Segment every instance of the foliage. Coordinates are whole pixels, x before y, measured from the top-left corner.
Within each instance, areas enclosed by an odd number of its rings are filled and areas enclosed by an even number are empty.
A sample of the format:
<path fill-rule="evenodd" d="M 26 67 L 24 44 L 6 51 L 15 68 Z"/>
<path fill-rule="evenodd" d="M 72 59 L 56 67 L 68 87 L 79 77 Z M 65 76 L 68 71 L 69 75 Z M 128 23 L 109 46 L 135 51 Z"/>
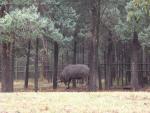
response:
<path fill-rule="evenodd" d="M 35 38 L 40 35 L 41 38 L 42 36 L 42 35 L 60 43 L 64 43 L 65 44 L 71 41 L 73 36 L 76 24 L 76 21 L 78 17 L 76 14 L 75 10 L 71 7 L 68 7 L 63 4 L 62 3 L 61 1 L 49 0 L 38 1 L 30 0 L 25 0 L 17 1 L 19 0 L 15 0 L 11 1 L 14 11 L 12 11 L 8 14 L 2 19 L 1 20 L 1 28 L 3 28 L 3 36 L 1 36 L 1 39 L 10 40 L 13 32 L 14 34 L 15 32 L 15 37 L 18 38 L 22 37 L 23 38 Z M 36 5 L 33 7 L 35 8 L 30 8 L 34 6 L 28 7 L 32 4 Z M 38 8 L 34 7 L 37 6 Z M 24 5 L 24 8 L 21 8 L 23 7 Z M 39 3 L 39 7 L 38 5 Z M 4 32 L 5 30 L 5 34 Z"/>
<path fill-rule="evenodd" d="M 76 25 L 77 19 L 78 19 L 78 15 L 77 15 L 75 10 L 71 7 L 67 7 L 66 5 L 61 4 L 61 2 L 58 2 L 56 6 L 52 9 L 52 13 L 49 15 L 53 15 L 52 19 L 55 23 L 56 28 L 60 29 L 60 31 L 63 35 L 62 43 L 66 44 L 66 43 L 70 42 L 73 38 L 74 33 Z"/>
<path fill-rule="evenodd" d="M 120 36 L 121 37 L 125 38 L 126 39 L 131 38 L 134 31 L 138 32 L 139 34 L 139 40 L 143 42 L 148 41 L 148 40 L 150 36 L 148 32 L 149 31 L 150 17 L 150 1 L 148 0 L 132 0 L 128 2 L 125 8 L 127 13 L 126 14 L 126 20 L 124 20 L 120 18 L 119 22 L 118 23 L 115 28 L 117 32 Z"/>
<path fill-rule="evenodd" d="M 141 43 L 142 41 L 142 45 L 147 46 L 149 46 L 150 44 L 150 40 L 149 42 L 150 38 L 150 24 L 149 27 L 144 29 L 142 32 L 140 32 L 139 36 L 140 38 Z"/>
<path fill-rule="evenodd" d="M 117 33 L 120 38 L 124 40 L 127 39 L 127 40 L 131 38 L 131 29 L 129 25 L 130 24 L 125 23 L 120 19 L 118 23 L 119 24 L 115 26 L 116 33 Z"/>
<path fill-rule="evenodd" d="M 30 8 L 16 9 L 15 10 L 10 12 L 9 14 L 7 13 L 4 17 L 0 19 L 0 27 L 2 28 L 1 32 L 3 35 L 2 34 L 2 39 L 9 41 L 12 39 L 12 35 L 16 35 L 13 38 L 19 39 L 24 38 L 34 38 L 41 37 L 41 39 L 44 33 L 50 32 L 50 34 L 52 37 L 53 38 L 57 40 L 57 39 L 62 37 L 58 30 L 56 30 L 54 26 L 54 22 L 51 20 L 45 17 L 41 17 L 37 10 L 38 9 L 34 6 L 31 6 Z M 47 28 L 47 30 L 44 29 Z"/>
<path fill-rule="evenodd" d="M 49 32 L 47 32 L 46 36 L 53 39 L 59 43 L 60 44 L 66 44 L 72 40 L 73 38 L 74 33 L 76 25 L 77 19 L 78 19 L 78 15 L 77 15 L 75 10 L 71 7 L 66 5 L 65 2 L 66 1 L 60 0 L 43 0 L 42 2 L 41 0 L 39 4 L 41 5 L 39 9 L 39 12 L 46 17 L 51 18 L 52 21 L 53 19 L 54 25 L 57 29 L 57 31 L 56 29 L 52 35 L 54 36 L 50 36 Z M 54 37 L 56 38 L 53 38 Z"/>
<path fill-rule="evenodd" d="M 17 9 L 13 11 L 11 11 L 8 15 L 8 13 L 2 18 L 0 20 L 0 27 L 2 28 L 1 32 L 3 39 L 10 41 L 12 39 L 12 35 L 16 35 L 13 37 L 18 38 L 23 37 L 23 38 L 27 37 L 25 38 L 38 37 L 35 35 L 39 35 L 40 29 L 40 27 L 44 27 L 44 25 L 48 24 L 44 22 L 47 22 L 45 21 L 42 22 L 40 19 L 40 16 L 38 12 L 37 14 L 37 8 L 36 8 L 33 6 L 28 9 L 27 8 L 23 8 L 22 10 Z"/>

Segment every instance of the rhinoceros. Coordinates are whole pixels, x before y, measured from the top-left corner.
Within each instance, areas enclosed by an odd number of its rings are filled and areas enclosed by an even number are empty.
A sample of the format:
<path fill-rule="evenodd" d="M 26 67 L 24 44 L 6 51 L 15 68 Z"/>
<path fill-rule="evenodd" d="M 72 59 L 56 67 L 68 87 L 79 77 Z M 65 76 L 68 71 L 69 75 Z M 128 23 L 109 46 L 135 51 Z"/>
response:
<path fill-rule="evenodd" d="M 75 80 L 80 79 L 87 81 L 85 82 L 88 83 L 89 72 L 90 70 L 88 66 L 83 64 L 73 64 L 75 65 L 71 64 L 67 66 L 63 69 L 63 70 L 60 75 L 59 82 L 64 82 L 66 86 L 67 85 L 68 85 L 67 89 L 69 89 L 69 85 L 71 81 L 71 80 Z"/>

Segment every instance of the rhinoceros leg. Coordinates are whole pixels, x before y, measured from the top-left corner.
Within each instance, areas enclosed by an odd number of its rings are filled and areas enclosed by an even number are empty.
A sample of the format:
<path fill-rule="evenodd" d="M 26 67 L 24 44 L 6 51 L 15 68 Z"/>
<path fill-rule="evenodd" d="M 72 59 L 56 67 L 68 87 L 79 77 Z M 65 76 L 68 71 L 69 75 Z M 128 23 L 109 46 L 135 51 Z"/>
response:
<path fill-rule="evenodd" d="M 86 89 L 88 89 L 89 81 L 89 77 L 87 77 L 85 81 L 86 81 Z"/>
<path fill-rule="evenodd" d="M 71 88 L 69 87 L 71 80 L 70 78 L 68 81 L 68 85 L 67 89 Z"/>

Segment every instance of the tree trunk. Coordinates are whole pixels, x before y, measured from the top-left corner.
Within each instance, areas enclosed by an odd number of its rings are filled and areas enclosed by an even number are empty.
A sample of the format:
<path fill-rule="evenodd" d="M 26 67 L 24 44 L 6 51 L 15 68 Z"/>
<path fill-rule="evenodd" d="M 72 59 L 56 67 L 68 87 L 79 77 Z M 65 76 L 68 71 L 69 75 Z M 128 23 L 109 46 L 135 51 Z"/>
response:
<path fill-rule="evenodd" d="M 2 66 L 3 64 L 2 69 L 2 81 L 1 79 L 2 85 L 2 92 L 13 92 L 13 78 L 11 74 L 11 70 L 10 59 L 10 53 L 11 55 L 10 48 L 10 43 L 8 44 L 4 42 L 2 44 Z"/>
<path fill-rule="evenodd" d="M 31 44 L 31 40 L 28 41 L 28 45 L 27 58 L 26 67 L 25 78 L 25 82 L 24 87 L 27 88 L 28 88 L 28 84 L 29 76 L 29 68 L 30 58 L 30 54 Z"/>
<path fill-rule="evenodd" d="M 96 45 L 95 38 L 94 38 L 90 40 L 90 44 L 88 45 L 90 45 L 89 52 L 89 65 L 90 69 L 89 84 L 89 91 L 96 91 L 97 90 L 96 83 L 96 69 L 95 71 L 96 67 L 96 64 L 95 66 L 96 62 L 96 53 L 95 55 L 96 49 L 95 50 Z"/>
<path fill-rule="evenodd" d="M 124 68 L 125 70 L 124 65 L 124 60 L 125 54 L 124 56 L 123 50 L 121 52 L 121 69 L 122 67 L 121 74 L 121 84 L 123 88 L 124 82 Z M 123 49 L 123 46 L 125 45 L 122 45 L 122 50 Z"/>
<path fill-rule="evenodd" d="M 69 56 L 69 51 L 67 49 L 66 54 L 65 63 L 68 65 L 70 63 Z"/>
<path fill-rule="evenodd" d="M 13 76 L 10 74 L 12 74 L 11 67 L 12 66 L 10 60 L 11 62 L 11 56 L 10 43 L 2 42 L 2 73 L 1 82 L 2 92 L 13 92 Z M 0 9 L 0 18 L 4 16 L 6 11 L 7 13 L 9 10 L 9 5 L 5 6 L 6 5 L 2 5 Z"/>
<path fill-rule="evenodd" d="M 106 77 L 107 81 L 107 89 L 111 89 L 110 88 L 112 85 L 112 69 L 111 68 L 112 58 L 113 54 L 112 56 L 113 47 L 113 43 L 111 38 L 109 38 L 108 41 L 108 45 L 107 58 L 108 72 Z M 111 36 L 111 33 L 108 34 Z"/>
<path fill-rule="evenodd" d="M 0 41 L 0 82 L 1 82 L 2 70 L 2 43 Z"/>
<path fill-rule="evenodd" d="M 131 85 L 134 90 L 138 90 L 139 88 L 139 84 L 138 69 L 138 63 L 137 65 L 138 61 L 138 53 L 140 46 L 138 39 L 138 35 L 137 32 L 134 32 L 134 35 L 132 43 L 132 49 L 131 64 Z"/>
<path fill-rule="evenodd" d="M 64 63 L 64 55 L 62 53 L 61 64 L 62 66 L 61 67 L 63 71 Z"/>
<path fill-rule="evenodd" d="M 15 76 L 15 40 L 13 40 L 13 42 L 11 44 L 11 58 L 10 56 L 11 60 L 10 59 L 11 62 L 11 77 L 12 75 L 11 83 L 13 83 Z"/>
<path fill-rule="evenodd" d="M 73 56 L 73 64 L 76 64 L 77 54 L 77 42 L 75 38 L 74 39 L 74 43 Z M 76 88 L 76 80 L 72 80 L 73 86 L 73 88 Z"/>
<path fill-rule="evenodd" d="M 82 51 L 82 62 L 84 65 L 85 61 L 85 44 L 83 39 Z"/>
<path fill-rule="evenodd" d="M 145 70 L 146 72 L 146 47 L 144 45 L 143 47 L 142 50 L 143 48 L 142 59 L 142 69 L 144 70 L 143 73 L 141 82 L 141 86 L 144 87 L 146 81 L 144 81 L 144 77 L 145 79 L 146 77 L 147 76 Z"/>
<path fill-rule="evenodd" d="M 107 83 L 106 81 L 107 84 L 106 85 L 106 89 L 109 90 L 111 86 L 111 69 L 110 60 L 108 54 L 107 55 L 107 64 L 106 62 L 107 67 L 107 71 L 106 74 L 107 72 L 106 78 Z"/>
<path fill-rule="evenodd" d="M 39 40 L 40 39 L 36 38 L 36 49 L 35 62 L 35 71 L 34 80 L 34 84 L 35 92 L 39 91 L 38 90 L 38 79 L 39 75 L 38 62 L 38 50 L 39 44 Z"/>
<path fill-rule="evenodd" d="M 106 52 L 105 50 L 104 52 L 104 73 L 105 85 L 105 91 L 107 88 L 107 60 L 106 55 L 107 57 Z"/>
<path fill-rule="evenodd" d="M 49 64 L 48 51 L 48 43 L 46 39 L 43 39 L 43 45 L 44 49 L 42 55 L 42 57 L 43 61 L 42 59 L 43 67 L 43 73 L 44 77 L 48 80 L 48 83 L 50 78 L 49 68 Z"/>
<path fill-rule="evenodd" d="M 91 1 L 92 4 L 90 5 L 93 5 L 92 8 L 92 27 L 91 31 L 92 35 L 90 38 L 89 43 L 89 65 L 90 69 L 89 84 L 89 88 L 88 86 L 89 91 L 96 91 L 97 89 L 97 88 L 96 81 L 97 83 L 96 79 L 97 81 L 96 69 L 97 65 L 96 67 L 96 61 L 97 63 L 96 58 L 96 33 L 95 35 L 96 31 L 96 27 L 95 29 L 96 25 L 96 8 L 93 4 Z"/>
<path fill-rule="evenodd" d="M 54 69 L 53 82 L 53 89 L 56 89 L 57 87 L 57 79 L 58 65 L 58 60 L 59 50 L 58 43 L 56 42 L 54 42 Z"/>
<path fill-rule="evenodd" d="M 101 4 L 101 0 L 98 0 L 98 4 L 97 8 L 98 8 L 97 18 L 96 31 L 96 41 L 97 39 L 96 48 L 96 59 L 97 63 L 96 61 L 97 70 L 99 81 L 99 88 L 101 91 L 102 87 L 101 76 L 100 69 L 100 65 L 99 52 L 99 41 L 100 35 L 99 37 L 100 31 L 100 9 L 101 11 L 100 4 L 101 6 L 100 2 Z"/>
<path fill-rule="evenodd" d="M 42 67 L 43 73 L 42 73 L 45 79 L 47 79 L 49 83 L 50 76 L 49 71 L 49 65 L 48 54 L 46 49 L 45 48 L 42 52 L 42 57 L 41 55 L 42 59 Z"/>

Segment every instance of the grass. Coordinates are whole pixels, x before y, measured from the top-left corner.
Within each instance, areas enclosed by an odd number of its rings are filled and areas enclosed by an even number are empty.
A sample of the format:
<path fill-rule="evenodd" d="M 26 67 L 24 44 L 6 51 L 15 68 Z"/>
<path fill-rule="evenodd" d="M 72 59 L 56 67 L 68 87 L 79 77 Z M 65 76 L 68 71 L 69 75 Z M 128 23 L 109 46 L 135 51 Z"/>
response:
<path fill-rule="evenodd" d="M 0 96 L 0 113 L 150 113 L 150 108 L 149 110 L 150 104 L 150 94 L 145 92 L 106 92 L 86 93 L 72 93 L 74 92 L 70 93 L 65 92 L 65 93 L 61 92 L 41 93 L 35 93 L 32 92 L 28 93 L 1 93 Z"/>
<path fill-rule="evenodd" d="M 39 91 L 41 92 L 36 93 L 32 92 L 34 91 L 34 84 L 33 80 L 29 80 L 29 87 L 28 89 L 24 89 L 24 85 L 23 81 L 14 81 L 14 88 L 16 93 L 0 93 L 0 113 L 150 113 L 150 95 L 149 90 L 145 90 L 148 92 L 123 92 L 119 91 L 107 92 L 97 92 L 93 93 L 85 92 L 83 91 L 86 91 L 84 87 L 80 87 L 73 89 L 66 90 L 63 84 L 59 85 L 58 89 L 54 90 L 52 88 L 52 84 L 50 84 L 46 81 L 39 80 Z"/>

